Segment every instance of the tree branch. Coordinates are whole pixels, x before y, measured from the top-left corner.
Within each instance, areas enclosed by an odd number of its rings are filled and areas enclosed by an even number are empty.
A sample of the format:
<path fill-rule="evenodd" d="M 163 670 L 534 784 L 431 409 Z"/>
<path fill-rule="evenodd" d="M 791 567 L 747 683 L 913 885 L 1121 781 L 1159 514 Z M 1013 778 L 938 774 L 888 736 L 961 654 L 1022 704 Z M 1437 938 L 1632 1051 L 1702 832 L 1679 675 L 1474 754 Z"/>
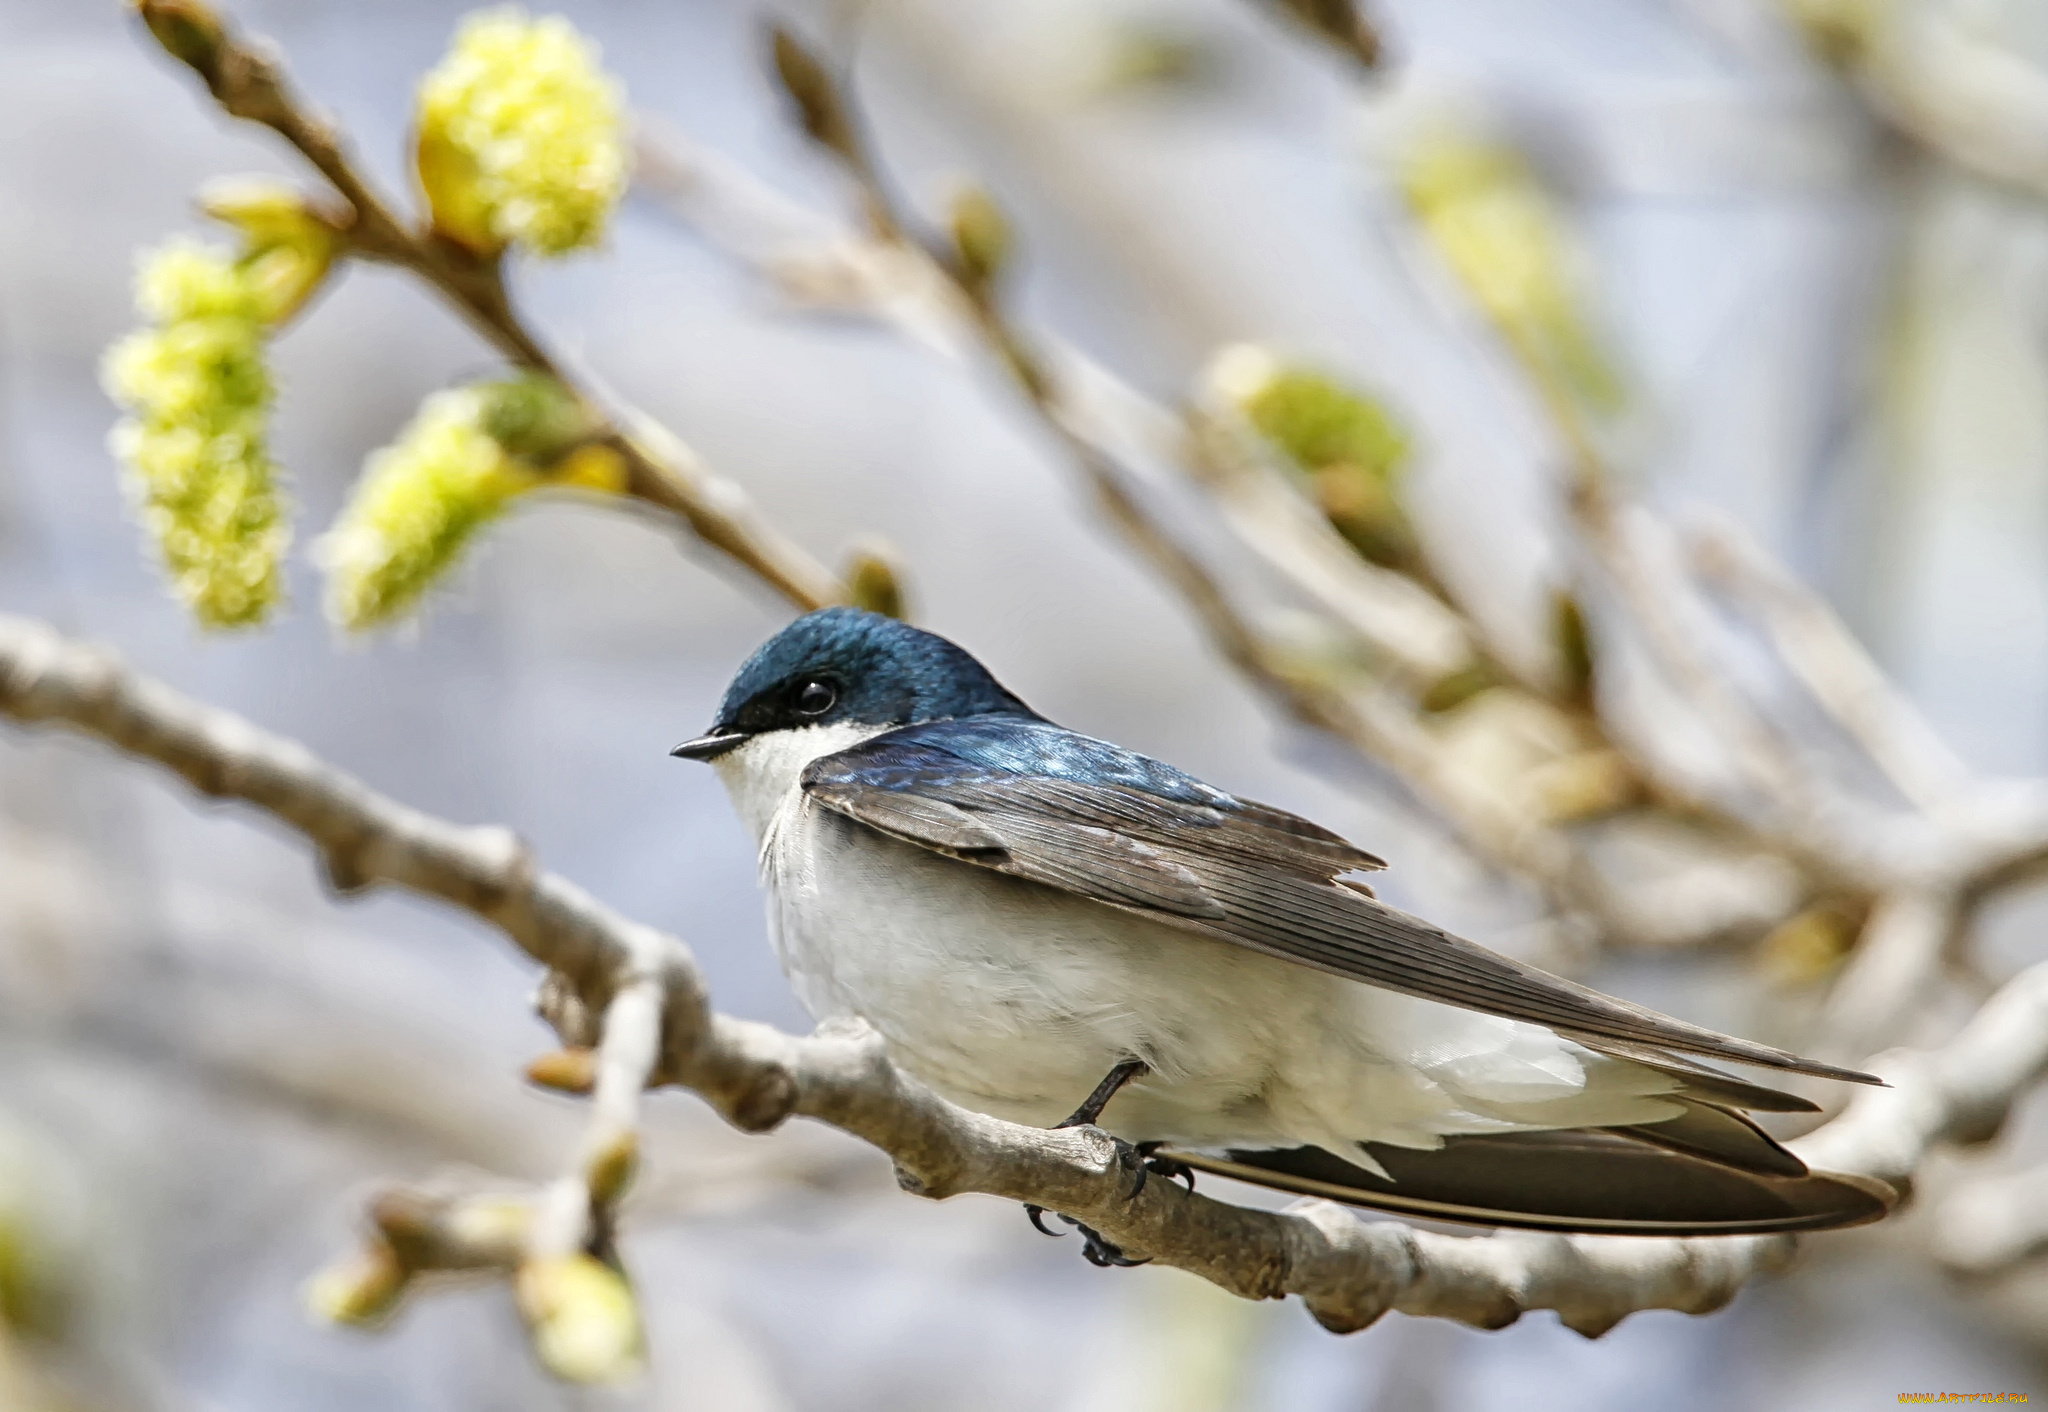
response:
<path fill-rule="evenodd" d="M 1764 552 L 1747 530 L 1729 516 L 1715 514 L 1688 536 L 1690 557 L 1697 571 L 1728 594 L 1766 630 L 1779 656 L 1821 704 L 1911 803 L 1935 815 L 1952 805 L 1969 780 L 1965 767 L 1908 699 L 1895 688 L 1830 605 Z"/>
<path fill-rule="evenodd" d="M 2016 53 L 1986 41 L 1952 5 L 1921 0 L 1886 0 L 1865 6 L 1787 2 L 1786 9 L 1821 59 L 1843 73 L 1879 118 L 1900 133 L 1966 170 L 2037 196 L 2048 195 L 2048 73 Z"/>
<path fill-rule="evenodd" d="M 609 1211 L 626 1185 L 638 1090 L 644 1083 L 679 1083 L 700 1093 L 740 1129 L 763 1132 L 794 1114 L 823 1119 L 890 1153 L 905 1189 L 936 1199 L 971 1190 L 1038 1204 L 1082 1219 L 1120 1244 L 1253 1299 L 1300 1295 L 1318 1320 L 1335 1331 L 1362 1328 L 1390 1309 L 1498 1328 L 1532 1309 L 1555 1308 L 1570 1326 L 1592 1336 L 1642 1308 L 1707 1312 L 1726 1303 L 1749 1277 L 1784 1266 L 1794 1249 L 1787 1237 L 1664 1240 L 1505 1233 L 1469 1239 L 1356 1220 L 1339 1206 L 1311 1201 L 1277 1214 L 1235 1207 L 1157 1180 L 1137 1186 L 1132 1152 L 1093 1129 L 1039 1131 L 952 1106 L 891 1065 L 879 1035 L 856 1022 L 800 1038 L 712 1011 L 698 966 L 681 940 L 617 914 L 568 881 L 542 871 L 518 839 L 500 829 L 453 826 L 380 795 L 297 745 L 127 670 L 113 656 L 26 620 L 0 617 L 0 714 L 26 724 L 62 724 L 171 769 L 206 794 L 256 805 L 306 836 L 344 887 L 393 884 L 448 902 L 494 924 L 550 973 L 541 1008 L 568 1045 L 600 1044 L 591 1125 L 567 1177 L 539 1194 L 477 1200 L 391 1195 L 376 1210 L 390 1299 L 414 1270 L 510 1268 L 525 1276 L 570 1252 L 609 1253 Z M 1936 1143 L 1988 1138 L 2013 1102 L 2048 1066 L 2048 965 L 2012 981 L 1945 1050 L 1878 1060 L 1895 1088 L 1861 1093 L 1846 1113 L 1799 1144 L 1811 1162 L 1904 1183 Z"/>
<path fill-rule="evenodd" d="M 298 98 L 271 44 L 239 35 L 193 0 L 138 0 L 137 11 L 167 51 L 193 68 L 225 113 L 276 131 L 326 179 L 348 207 L 336 224 L 353 254 L 407 269 L 452 306 L 478 333 L 512 364 L 554 379 L 585 403 L 600 429 L 593 439 L 617 452 L 627 469 L 627 493 L 683 520 L 698 538 L 737 562 L 801 610 L 847 600 L 840 578 L 767 522 L 737 484 L 719 477 L 678 439 L 628 407 L 613 408 L 550 353 L 515 311 L 506 287 L 502 255 L 480 256 L 426 228 L 414 229 L 355 166 L 342 133 Z"/>

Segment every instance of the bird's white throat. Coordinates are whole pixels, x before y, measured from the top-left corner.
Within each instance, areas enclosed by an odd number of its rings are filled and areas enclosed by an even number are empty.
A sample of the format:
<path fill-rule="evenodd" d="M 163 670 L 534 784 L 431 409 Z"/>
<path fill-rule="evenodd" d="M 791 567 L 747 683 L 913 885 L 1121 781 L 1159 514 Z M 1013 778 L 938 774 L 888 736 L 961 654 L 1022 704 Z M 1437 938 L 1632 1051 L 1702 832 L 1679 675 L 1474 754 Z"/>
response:
<path fill-rule="evenodd" d="M 736 809 L 758 844 L 763 840 L 772 821 L 797 786 L 804 767 L 817 758 L 851 748 L 892 728 L 872 724 L 837 723 L 766 732 L 719 756 L 711 762 L 726 787 Z"/>

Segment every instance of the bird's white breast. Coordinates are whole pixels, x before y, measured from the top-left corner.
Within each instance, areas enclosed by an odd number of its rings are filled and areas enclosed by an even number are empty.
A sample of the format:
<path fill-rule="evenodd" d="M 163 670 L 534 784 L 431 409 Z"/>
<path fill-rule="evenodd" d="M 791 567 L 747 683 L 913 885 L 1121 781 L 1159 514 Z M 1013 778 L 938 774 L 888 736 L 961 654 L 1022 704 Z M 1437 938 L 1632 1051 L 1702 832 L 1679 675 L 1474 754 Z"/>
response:
<path fill-rule="evenodd" d="M 773 940 L 785 972 L 816 1019 L 857 1014 L 883 1034 L 896 1061 L 952 1099 L 1004 1118 L 1044 1125 L 1064 1118 L 1114 1065 L 1133 1056 L 1150 1064 L 1154 1074 L 1126 1089 L 1105 1114 L 1103 1125 L 1131 1140 L 1166 1139 L 1195 1144 L 1315 1143 L 1342 1151 L 1361 1139 L 1429 1147 L 1447 1133 L 1645 1121 L 1672 1111 L 1651 1096 L 1672 1086 L 1652 1071 L 1592 1054 L 1543 1028 L 1481 1015 L 1347 981 L 895 841 L 809 801 L 798 784 L 804 765 L 878 734 L 874 727 L 827 726 L 763 734 L 714 762 L 759 846 Z"/>

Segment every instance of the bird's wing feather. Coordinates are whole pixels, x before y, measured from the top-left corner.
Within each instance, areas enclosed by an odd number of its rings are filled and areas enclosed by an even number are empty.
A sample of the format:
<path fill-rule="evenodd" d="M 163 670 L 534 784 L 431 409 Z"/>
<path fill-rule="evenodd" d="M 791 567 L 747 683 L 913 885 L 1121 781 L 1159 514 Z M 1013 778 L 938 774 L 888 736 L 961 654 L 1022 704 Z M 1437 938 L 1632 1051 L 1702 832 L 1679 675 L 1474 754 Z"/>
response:
<path fill-rule="evenodd" d="M 1604 1040 L 1865 1083 L 1881 1080 L 1685 1023 L 1527 966 L 1384 904 L 1338 876 L 1379 861 L 1314 825 L 1270 806 L 1248 804 L 1189 780 L 1199 794 L 1172 782 L 1174 796 L 1134 783 L 1089 780 L 1080 769 L 1036 774 L 974 758 L 974 738 L 956 754 L 944 729 L 910 726 L 810 763 L 802 784 L 811 800 L 884 833 L 959 860 L 1149 916 L 1159 921 L 1383 988 Z"/>
<path fill-rule="evenodd" d="M 1673 1095 L 1694 1098 L 1719 1106 L 1753 1112 L 1814 1113 L 1822 1111 L 1820 1105 L 1804 1097 L 1744 1081 L 1723 1072 L 1651 1046 L 1595 1036 L 1560 1027 L 1560 1034 L 1590 1049 L 1659 1070 L 1681 1081 L 1682 1087 Z"/>

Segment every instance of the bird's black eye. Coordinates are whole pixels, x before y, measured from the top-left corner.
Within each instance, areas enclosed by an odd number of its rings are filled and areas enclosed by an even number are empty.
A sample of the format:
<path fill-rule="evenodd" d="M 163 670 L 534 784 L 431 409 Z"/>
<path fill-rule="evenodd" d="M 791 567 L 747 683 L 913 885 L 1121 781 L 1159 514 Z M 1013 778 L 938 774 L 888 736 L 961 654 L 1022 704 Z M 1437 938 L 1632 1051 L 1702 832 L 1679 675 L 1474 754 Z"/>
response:
<path fill-rule="evenodd" d="M 813 679 L 803 683 L 796 692 L 794 703 L 798 713 L 807 716 L 819 716 L 830 710 L 836 702 L 838 693 L 836 687 L 830 682 Z"/>

